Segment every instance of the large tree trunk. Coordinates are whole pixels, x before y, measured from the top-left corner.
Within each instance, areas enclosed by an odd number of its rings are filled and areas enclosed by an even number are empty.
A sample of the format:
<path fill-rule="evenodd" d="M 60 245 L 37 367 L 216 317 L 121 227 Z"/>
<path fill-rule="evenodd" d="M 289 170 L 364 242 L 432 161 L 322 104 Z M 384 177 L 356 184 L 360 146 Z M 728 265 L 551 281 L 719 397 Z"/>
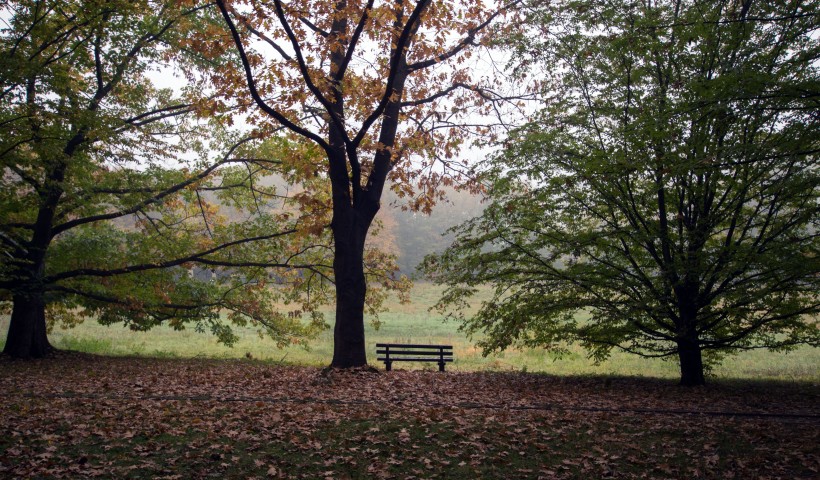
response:
<path fill-rule="evenodd" d="M 6 343 L 3 353 L 16 358 L 41 358 L 54 350 L 47 339 L 45 312 L 45 303 L 41 292 L 16 293 L 13 297 L 13 308 Z"/>
<path fill-rule="evenodd" d="M 366 236 L 375 214 L 358 208 L 344 208 L 334 216 L 333 224 L 334 244 L 334 272 L 336 284 L 336 314 L 334 332 L 334 352 L 331 366 L 339 368 L 359 367 L 367 365 L 364 326 L 364 310 L 366 290 L 366 282 L 363 261 Z"/>
<path fill-rule="evenodd" d="M 687 386 L 697 386 L 705 384 L 704 369 L 702 359 L 702 352 L 697 339 L 692 340 L 677 340 L 681 374 L 680 385 Z"/>

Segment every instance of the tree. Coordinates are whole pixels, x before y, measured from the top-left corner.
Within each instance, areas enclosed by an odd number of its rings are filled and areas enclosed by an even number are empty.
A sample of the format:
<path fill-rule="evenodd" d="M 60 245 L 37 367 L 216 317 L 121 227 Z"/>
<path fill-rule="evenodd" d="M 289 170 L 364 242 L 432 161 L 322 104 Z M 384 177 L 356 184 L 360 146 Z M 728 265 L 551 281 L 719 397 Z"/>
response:
<path fill-rule="evenodd" d="M 457 228 L 457 237 L 446 253 L 426 260 L 426 271 L 448 287 L 439 304 L 461 319 L 468 332 L 488 334 L 481 342 L 488 352 L 516 344 L 561 350 L 565 342 L 578 342 L 600 361 L 614 348 L 644 356 L 678 357 L 682 385 L 703 385 L 705 371 L 727 353 L 754 348 L 788 350 L 800 344 L 818 345 L 817 315 L 820 308 L 818 139 L 820 135 L 817 2 L 703 1 L 699 0 L 613 3 L 594 0 L 548 4 L 536 2 L 530 13 L 532 33 L 511 40 L 517 67 L 540 78 L 544 107 L 538 116 L 510 137 L 488 173 L 492 202 L 483 215 Z M 479 283 L 495 285 L 495 294 L 473 318 L 465 318 L 460 309 Z"/>
<path fill-rule="evenodd" d="M 125 1 L 28 0 L 6 4 L 3 16 L 7 25 L 0 37 L 2 104 L 0 108 L 0 184 L 0 301 L 11 302 L 11 318 L 4 352 L 17 358 L 40 357 L 52 351 L 46 332 L 53 323 L 73 324 L 93 316 L 103 323 L 121 322 L 139 331 L 165 322 L 179 329 L 192 322 L 199 329 L 209 329 L 227 344 L 236 338 L 222 316 L 239 325 L 253 324 L 281 345 L 304 339 L 325 324 L 315 307 L 328 300 L 328 240 L 309 233 L 328 221 L 323 210 L 298 196 L 299 189 L 314 189 L 308 180 L 295 180 L 297 195 L 285 196 L 271 184 L 270 175 L 292 180 L 293 166 L 280 158 L 295 147 L 229 131 L 230 106 L 211 97 L 201 69 L 220 58 L 191 55 L 184 47 L 193 32 L 213 27 L 205 7 L 177 1 Z M 300 309 L 311 315 L 311 323 L 290 318 L 278 308 L 279 303 L 301 302 Z M 152 78 L 169 75 L 176 88 L 158 88 Z M 267 288 L 274 283 L 289 284 L 289 289 Z"/>
<path fill-rule="evenodd" d="M 308 162 L 307 166 L 331 184 L 332 196 L 333 269 L 336 297 L 333 367 L 350 367 L 366 365 L 363 322 L 363 309 L 368 287 L 363 267 L 365 242 L 388 180 L 394 180 L 393 188 L 403 196 L 413 196 L 412 207 L 428 211 L 438 197 L 438 186 L 450 184 L 465 168 L 454 157 L 470 126 L 459 120 L 477 103 L 476 98 L 497 99 L 488 86 L 473 81 L 464 65 L 474 49 L 487 41 L 491 23 L 502 15 L 504 7 L 488 13 L 482 2 L 384 1 L 313 0 L 228 2 L 217 0 L 242 65 L 240 70 L 225 70 L 216 81 L 233 93 L 240 87 L 250 94 L 258 110 L 251 116 L 258 125 L 267 122 L 286 129 L 292 138 L 318 146 L 325 158 L 321 164 Z M 268 55 L 250 50 L 251 39 L 267 49 Z"/>

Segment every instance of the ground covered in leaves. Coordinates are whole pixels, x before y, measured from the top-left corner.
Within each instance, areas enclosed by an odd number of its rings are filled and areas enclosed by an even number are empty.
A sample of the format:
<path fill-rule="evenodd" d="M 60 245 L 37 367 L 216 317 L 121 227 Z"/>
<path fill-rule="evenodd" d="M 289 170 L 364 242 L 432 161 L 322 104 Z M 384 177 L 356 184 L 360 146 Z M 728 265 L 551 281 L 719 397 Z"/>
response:
<path fill-rule="evenodd" d="M 820 386 L 801 384 L 726 384 L 684 389 L 668 381 L 619 378 L 567 378 L 515 373 L 442 373 L 426 371 L 333 371 L 241 361 L 110 358 L 62 353 L 53 358 L 27 362 L 0 359 L 0 477 L 7 478 L 368 478 L 819 478 Z"/>

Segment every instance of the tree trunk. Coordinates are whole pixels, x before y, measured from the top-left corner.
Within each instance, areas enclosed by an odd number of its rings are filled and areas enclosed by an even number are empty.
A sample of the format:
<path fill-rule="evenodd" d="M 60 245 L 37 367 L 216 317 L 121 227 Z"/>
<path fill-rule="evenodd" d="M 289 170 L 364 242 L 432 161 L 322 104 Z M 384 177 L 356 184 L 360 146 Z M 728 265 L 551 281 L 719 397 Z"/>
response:
<path fill-rule="evenodd" d="M 681 374 L 680 385 L 687 386 L 694 386 L 705 385 L 705 380 L 701 349 L 697 339 L 693 340 L 680 340 L 677 342 Z"/>
<path fill-rule="evenodd" d="M 45 308 L 45 303 L 41 292 L 16 293 L 13 297 L 13 308 L 6 343 L 3 353 L 16 358 L 41 358 L 54 350 L 48 340 L 46 331 Z"/>
<path fill-rule="evenodd" d="M 363 260 L 366 236 L 375 213 L 365 212 L 357 208 L 346 208 L 334 215 L 333 223 L 334 245 L 334 272 L 336 284 L 336 314 L 334 332 L 334 351 L 331 367 L 348 368 L 367 365 L 364 329 L 364 311 L 366 288 Z"/>

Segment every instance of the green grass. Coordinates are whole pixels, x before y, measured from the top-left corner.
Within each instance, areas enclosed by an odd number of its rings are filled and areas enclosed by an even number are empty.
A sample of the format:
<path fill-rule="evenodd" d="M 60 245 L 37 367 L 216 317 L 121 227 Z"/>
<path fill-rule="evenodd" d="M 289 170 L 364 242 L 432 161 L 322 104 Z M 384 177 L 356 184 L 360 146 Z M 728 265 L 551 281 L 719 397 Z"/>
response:
<path fill-rule="evenodd" d="M 381 316 L 384 325 L 377 331 L 366 321 L 366 333 L 369 361 L 375 365 L 375 342 L 445 343 L 454 345 L 455 362 L 447 367 L 457 371 L 516 371 L 541 372 L 560 375 L 604 375 L 676 378 L 679 374 L 676 362 L 642 358 L 629 354 L 616 352 L 606 361 L 597 366 L 587 358 L 585 351 L 579 347 L 572 348 L 570 355 L 559 360 L 543 349 L 512 349 L 496 355 L 484 356 L 463 333 L 459 332 L 457 324 L 444 322 L 441 316 L 427 310 L 438 297 L 437 287 L 422 283 L 415 286 L 411 296 L 412 302 L 406 305 L 391 303 L 389 311 Z M 240 340 L 231 348 L 217 343 L 215 337 L 207 333 L 199 333 L 190 328 L 179 332 L 164 326 L 148 332 L 135 332 L 121 326 L 103 326 L 93 322 L 86 322 L 79 326 L 66 330 L 56 328 L 49 337 L 57 348 L 114 356 L 131 355 L 161 357 L 253 358 L 267 361 L 316 366 L 328 365 L 332 356 L 332 331 L 324 332 L 310 343 L 307 349 L 297 346 L 278 350 L 270 340 L 262 338 L 252 328 L 235 328 Z M 717 378 L 759 379 L 818 382 L 820 378 L 820 349 L 804 347 L 788 354 L 759 351 L 746 352 L 728 358 L 712 374 Z M 402 364 L 397 368 L 414 369 L 436 369 L 435 363 Z M 0 318 L 0 329 L 5 332 L 9 317 Z M 328 312 L 328 320 L 332 322 L 332 312 Z"/>

